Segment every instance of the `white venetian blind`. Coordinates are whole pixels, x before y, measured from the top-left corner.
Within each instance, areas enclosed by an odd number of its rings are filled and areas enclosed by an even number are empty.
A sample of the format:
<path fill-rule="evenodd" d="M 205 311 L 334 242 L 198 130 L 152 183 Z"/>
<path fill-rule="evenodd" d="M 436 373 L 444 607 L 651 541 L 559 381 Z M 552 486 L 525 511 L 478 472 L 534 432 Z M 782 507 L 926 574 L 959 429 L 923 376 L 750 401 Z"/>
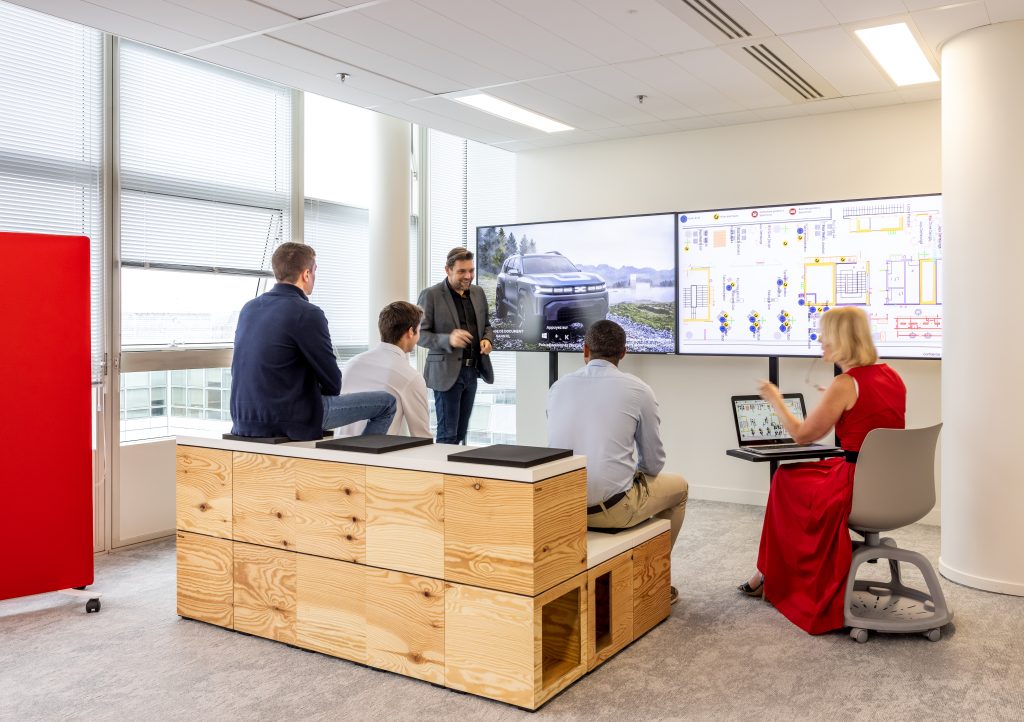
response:
<path fill-rule="evenodd" d="M 448 251 L 455 246 L 465 246 L 467 237 L 466 192 L 466 140 L 431 129 L 428 133 L 428 181 L 429 257 L 429 284 L 436 284 L 445 277 L 444 269 Z"/>
<path fill-rule="evenodd" d="M 92 379 L 95 383 L 101 379 L 103 313 L 102 142 L 102 36 L 100 32 L 0 2 L 0 231 L 85 235 L 90 238 Z M 59 289 L 43 289 L 42 293 L 59 293 Z"/>
<path fill-rule="evenodd" d="M 311 301 L 323 309 L 326 315 L 333 344 L 340 358 L 345 359 L 368 346 L 366 319 L 369 315 L 369 237 L 368 210 L 307 198 L 305 202 L 304 235 L 306 243 L 316 249 L 317 259 L 316 279 Z"/>
<path fill-rule="evenodd" d="M 291 176 L 292 90 L 185 57 L 123 40 L 120 44 L 120 105 L 121 259 L 124 266 L 228 273 L 240 275 L 267 275 L 274 248 L 289 237 Z"/>

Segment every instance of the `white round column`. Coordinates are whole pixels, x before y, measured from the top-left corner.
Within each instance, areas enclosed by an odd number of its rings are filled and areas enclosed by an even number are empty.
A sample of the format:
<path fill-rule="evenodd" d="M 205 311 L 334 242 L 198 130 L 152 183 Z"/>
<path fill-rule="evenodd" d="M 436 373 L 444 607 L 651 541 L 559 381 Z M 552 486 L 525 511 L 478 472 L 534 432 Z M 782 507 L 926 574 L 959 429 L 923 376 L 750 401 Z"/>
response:
<path fill-rule="evenodd" d="M 372 348 L 379 339 L 377 321 L 380 310 L 387 304 L 397 300 L 409 300 L 410 186 L 411 124 L 376 112 L 373 124 L 373 143 L 371 188 L 369 214 L 369 296 L 368 339 Z"/>
<path fill-rule="evenodd" d="M 949 579 L 975 588 L 1024 596 L 1024 323 L 1024 96 L 1024 86 L 1015 75 L 1024 67 L 1024 20 L 977 28 L 953 38 L 942 49 L 942 186 L 944 209 L 944 331 L 941 392 L 943 409 L 940 572 Z"/>

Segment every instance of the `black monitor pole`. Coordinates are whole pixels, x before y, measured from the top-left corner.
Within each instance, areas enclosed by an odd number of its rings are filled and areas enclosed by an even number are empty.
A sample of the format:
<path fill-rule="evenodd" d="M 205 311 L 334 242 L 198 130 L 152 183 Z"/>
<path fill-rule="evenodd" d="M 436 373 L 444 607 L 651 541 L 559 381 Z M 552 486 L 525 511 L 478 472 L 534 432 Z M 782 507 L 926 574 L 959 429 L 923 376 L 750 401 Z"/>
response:
<path fill-rule="evenodd" d="M 549 352 L 549 389 L 558 379 L 558 352 L 553 350 Z"/>
<path fill-rule="evenodd" d="M 768 356 L 768 378 L 770 382 L 778 387 L 780 385 L 779 362 L 779 356 Z M 778 468 L 779 462 L 774 459 L 770 461 L 770 482 L 773 478 Z"/>

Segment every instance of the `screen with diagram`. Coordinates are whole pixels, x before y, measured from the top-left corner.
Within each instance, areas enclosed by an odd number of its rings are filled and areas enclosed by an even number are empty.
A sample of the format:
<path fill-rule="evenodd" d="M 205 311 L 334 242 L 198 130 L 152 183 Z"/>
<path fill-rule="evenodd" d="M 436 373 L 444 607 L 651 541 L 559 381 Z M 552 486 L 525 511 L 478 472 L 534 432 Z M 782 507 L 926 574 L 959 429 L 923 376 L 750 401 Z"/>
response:
<path fill-rule="evenodd" d="M 737 427 L 740 443 L 789 439 L 789 435 L 769 402 L 761 398 L 747 397 L 733 399 Z M 791 413 L 801 422 L 804 418 L 803 398 L 796 396 L 787 396 L 782 400 Z"/>
<path fill-rule="evenodd" d="M 940 194 L 753 208 L 711 210 L 677 214 L 679 277 L 677 307 L 679 311 L 679 352 L 685 354 L 713 354 L 819 356 L 818 323 L 821 315 L 834 306 L 859 306 L 868 314 L 879 356 L 891 358 L 940 358 L 942 349 L 942 255 L 943 237 Z"/>

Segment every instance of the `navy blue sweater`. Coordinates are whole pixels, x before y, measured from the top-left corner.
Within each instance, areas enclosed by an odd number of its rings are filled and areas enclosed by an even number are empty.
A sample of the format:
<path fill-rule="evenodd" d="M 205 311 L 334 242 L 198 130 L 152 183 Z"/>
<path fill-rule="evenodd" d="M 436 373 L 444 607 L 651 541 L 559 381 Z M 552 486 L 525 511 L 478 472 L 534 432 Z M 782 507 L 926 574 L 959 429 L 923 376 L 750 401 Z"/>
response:
<path fill-rule="evenodd" d="M 278 283 L 271 290 L 247 303 L 240 312 L 234 342 L 230 402 L 234 434 L 255 437 L 286 436 L 294 440 L 312 440 L 321 438 L 323 417 L 322 395 L 334 396 L 340 394 L 341 374 L 334 353 L 324 312 L 309 301 L 301 289 L 289 283 Z"/>

